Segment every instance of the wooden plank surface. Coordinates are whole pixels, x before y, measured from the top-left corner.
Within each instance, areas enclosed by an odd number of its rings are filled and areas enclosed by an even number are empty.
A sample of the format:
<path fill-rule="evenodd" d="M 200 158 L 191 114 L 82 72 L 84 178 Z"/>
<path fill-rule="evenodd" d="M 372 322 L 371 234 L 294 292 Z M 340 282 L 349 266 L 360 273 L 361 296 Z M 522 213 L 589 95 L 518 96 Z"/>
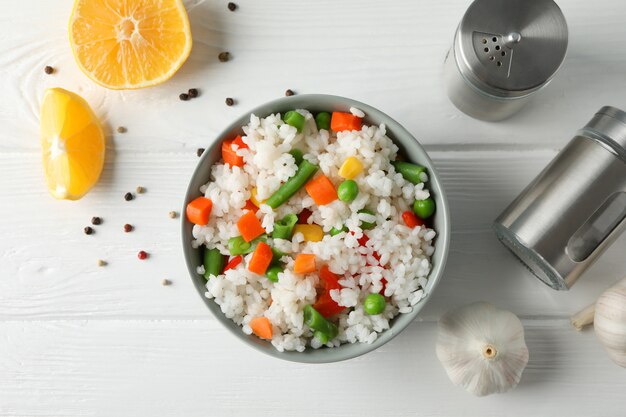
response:
<path fill-rule="evenodd" d="M 623 416 L 626 405 L 624 370 L 609 361 L 590 330 L 578 335 L 568 324 L 568 316 L 592 301 L 610 283 L 625 275 L 626 236 L 622 236 L 570 292 L 555 292 L 542 285 L 496 241 L 490 223 L 590 117 L 605 103 L 626 108 L 625 3 L 619 0 L 559 1 L 568 22 L 570 34 L 568 55 L 557 77 L 517 117 L 492 125 L 461 115 L 447 100 L 442 82 L 442 63 L 469 0 L 369 2 L 353 0 L 333 1 L 240 0 L 233 14 L 222 0 L 186 0 L 194 38 L 193 52 L 181 71 L 164 85 L 141 91 L 109 91 L 95 85 L 79 71 L 72 58 L 66 31 L 72 0 L 0 1 L 0 227 L 0 416 L 291 416 L 295 415 L 492 416 Z M 181 209 L 184 190 L 197 161 L 196 148 L 207 146 L 230 120 L 268 100 L 282 96 L 288 87 L 299 93 L 328 93 L 352 97 L 381 109 L 406 126 L 425 145 L 441 175 L 451 204 L 453 231 L 449 261 L 441 284 L 417 321 L 391 343 L 364 357 L 334 365 L 310 366 L 281 362 L 250 350 L 227 333 L 207 311 L 188 278 L 180 248 L 179 221 L 168 218 L 168 211 Z M 523 317 L 531 358 L 520 386 L 509 394 L 478 399 L 451 385 L 435 356 L 436 320 L 448 309 L 479 300 L 488 300 Z M 38 142 L 39 106 L 44 89 L 55 86 L 66 87 L 86 97 L 105 124 L 108 133 L 106 166 L 100 184 L 79 203 L 52 200 L 43 186 Z M 192 87 L 201 88 L 201 97 L 188 103 L 177 100 L 178 94 Z M 81 232 L 95 214 L 105 219 L 91 237 Z M 141 184 L 149 191 L 130 203 L 121 196 Z M 224 64 L 216 59 L 220 51 L 230 51 L 234 59 Z M 135 256 L 140 248 L 151 253 L 151 259 L 141 263 Z M 123 223 L 136 225 L 133 233 L 122 233 Z M 58 70 L 51 76 L 43 74 L 45 64 Z M 225 107 L 224 98 L 233 96 L 238 104 Z M 99 257 L 110 262 L 104 269 L 95 265 Z M 159 285 L 164 277 L 174 282 L 169 288 Z M 129 128 L 126 134 L 114 133 L 118 125 Z"/>
<path fill-rule="evenodd" d="M 622 416 L 626 405 L 626 383 L 622 369 L 610 362 L 594 338 L 574 333 L 565 322 L 525 321 L 527 342 L 531 353 L 528 366 L 517 389 L 505 395 L 476 398 L 451 385 L 435 354 L 436 325 L 432 323 L 416 323 L 387 345 L 361 358 L 330 365 L 309 365 L 289 363 L 270 358 L 243 345 L 212 321 L 156 321 L 78 320 L 74 321 L 6 322 L 0 323 L 2 366 L 0 416 L 129 416 L 146 415 L 217 416 L 302 416 L 337 415 L 352 417 L 383 415 L 400 417 L 470 415 L 489 417 L 556 415 L 555 410 L 567 410 L 567 415 L 596 416 Z"/>

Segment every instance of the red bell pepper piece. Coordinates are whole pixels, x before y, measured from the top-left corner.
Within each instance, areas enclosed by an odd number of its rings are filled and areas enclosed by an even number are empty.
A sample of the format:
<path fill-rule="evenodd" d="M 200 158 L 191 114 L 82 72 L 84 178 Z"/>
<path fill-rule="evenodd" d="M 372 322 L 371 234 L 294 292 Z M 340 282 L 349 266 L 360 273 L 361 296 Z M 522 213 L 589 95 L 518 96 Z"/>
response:
<path fill-rule="evenodd" d="M 239 256 L 236 256 L 230 260 L 224 269 L 224 272 L 228 271 L 226 270 L 232 269 L 239 265 L 242 261 L 243 259 L 241 255 L 237 255 Z"/>
<path fill-rule="evenodd" d="M 308 224 L 308 220 L 312 213 L 311 211 L 305 208 L 298 214 L 298 224 Z"/>
<path fill-rule="evenodd" d="M 322 285 L 324 288 L 323 292 L 313 306 L 320 314 L 326 318 L 339 313 L 346 308 L 338 305 L 330 296 L 330 291 L 334 289 L 341 289 L 341 285 L 339 283 L 340 276 L 331 272 L 326 264 L 320 268 L 320 278 Z"/>

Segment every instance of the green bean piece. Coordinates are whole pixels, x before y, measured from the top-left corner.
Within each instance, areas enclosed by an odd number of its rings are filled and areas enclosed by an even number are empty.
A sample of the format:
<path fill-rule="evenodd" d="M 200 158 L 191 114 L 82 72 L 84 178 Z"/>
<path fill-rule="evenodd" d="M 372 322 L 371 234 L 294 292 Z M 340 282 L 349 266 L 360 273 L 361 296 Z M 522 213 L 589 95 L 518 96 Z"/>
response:
<path fill-rule="evenodd" d="M 285 253 L 281 251 L 274 247 L 271 248 L 273 256 L 272 259 L 272 264 L 277 264 L 279 263 L 281 258 L 286 255 Z"/>
<path fill-rule="evenodd" d="M 376 223 L 374 222 L 369 222 L 361 221 L 360 225 L 361 229 L 365 230 L 369 230 L 375 227 Z M 363 213 L 367 214 L 374 215 L 375 213 L 368 209 L 362 209 L 357 212 L 359 213 Z"/>
<path fill-rule="evenodd" d="M 318 166 L 307 161 L 303 160 L 299 165 L 295 175 L 290 178 L 276 191 L 264 203 L 275 209 L 284 203 L 292 196 L 303 187 L 308 180 L 312 177 L 319 168 Z"/>
<path fill-rule="evenodd" d="M 322 130 L 323 129 L 329 131 L 330 131 L 331 118 L 331 114 L 327 112 L 321 112 L 316 115 L 315 119 L 318 130 Z"/>
<path fill-rule="evenodd" d="M 299 149 L 295 148 L 288 152 L 293 156 L 293 157 L 297 166 L 298 165 L 303 161 L 303 151 Z"/>
<path fill-rule="evenodd" d="M 342 232 L 348 232 L 348 227 L 344 225 L 341 229 L 338 229 L 334 227 L 329 231 L 329 233 L 332 237 L 333 236 L 337 235 Z"/>
<path fill-rule="evenodd" d="M 224 258 L 219 249 L 213 248 L 215 249 L 205 249 L 203 263 L 205 271 L 204 274 L 205 279 L 209 280 L 212 275 L 216 277 L 222 273 L 224 265 Z"/>
<path fill-rule="evenodd" d="M 270 281 L 274 282 L 278 282 L 279 278 L 278 279 L 278 274 L 283 272 L 284 270 L 283 266 L 277 265 L 272 265 L 274 266 L 270 266 L 266 272 L 266 276 Z"/>
<path fill-rule="evenodd" d="M 284 122 L 296 128 L 298 132 L 298 133 L 302 132 L 305 122 L 305 117 L 296 111 L 288 111 L 284 116 Z"/>
<path fill-rule="evenodd" d="M 418 184 L 423 182 L 421 178 L 421 173 L 426 171 L 425 167 L 419 165 L 401 161 L 395 161 L 391 163 L 395 168 L 395 170 L 401 174 L 404 179 L 414 184 Z"/>
<path fill-rule="evenodd" d="M 375 293 L 370 293 L 365 299 L 363 305 L 365 313 L 369 315 L 376 315 L 380 314 L 384 311 L 386 304 L 385 298 L 381 294 Z"/>
<path fill-rule="evenodd" d="M 314 337 L 323 345 L 327 344 L 329 340 L 329 336 L 324 333 L 319 331 L 315 331 L 314 333 Z"/>
<path fill-rule="evenodd" d="M 245 254 L 252 252 L 252 242 L 246 242 L 242 236 L 237 236 L 229 239 L 228 244 L 229 253 L 234 256 Z"/>
<path fill-rule="evenodd" d="M 338 187 L 337 192 L 339 200 L 343 201 L 348 203 L 353 201 L 358 195 L 359 191 L 357 183 L 353 180 L 344 180 Z"/>
<path fill-rule="evenodd" d="M 337 336 L 338 330 L 336 326 L 332 323 L 326 319 L 316 310 L 310 305 L 305 306 L 303 311 L 304 315 L 304 323 L 313 330 L 323 333 L 331 340 Z"/>
<path fill-rule="evenodd" d="M 245 241 L 242 236 L 238 236 L 230 238 L 228 242 L 228 249 L 230 254 L 234 256 L 246 254 L 253 252 L 260 241 L 266 242 L 266 235 L 262 235 L 250 242 Z"/>
<path fill-rule="evenodd" d="M 298 221 L 298 216 L 294 214 L 290 213 L 274 224 L 274 229 L 272 233 L 272 237 L 276 239 L 291 239 L 293 232 L 294 227 Z"/>
<path fill-rule="evenodd" d="M 424 200 L 416 200 L 413 205 L 413 211 L 418 217 L 422 219 L 426 219 L 433 215 L 435 211 L 435 201 L 430 197 Z"/>

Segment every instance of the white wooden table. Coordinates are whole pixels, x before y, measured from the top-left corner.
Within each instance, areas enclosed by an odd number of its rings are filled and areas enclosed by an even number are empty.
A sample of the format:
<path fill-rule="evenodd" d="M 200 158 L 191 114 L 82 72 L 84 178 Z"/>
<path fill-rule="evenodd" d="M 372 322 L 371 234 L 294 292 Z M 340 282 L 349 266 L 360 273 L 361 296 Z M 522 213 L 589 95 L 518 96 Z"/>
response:
<path fill-rule="evenodd" d="M 610 284 L 625 275 L 626 236 L 621 238 L 569 293 L 553 292 L 535 279 L 498 243 L 489 227 L 493 219 L 603 104 L 626 108 L 626 4 L 621 0 L 563 0 L 561 5 L 571 30 L 568 56 L 556 79 L 518 116 L 498 124 L 482 123 L 460 114 L 447 100 L 442 83 L 442 61 L 469 0 L 334 1 L 239 0 L 237 12 L 228 12 L 225 0 L 187 1 L 195 44 L 189 60 L 174 78 L 162 86 L 140 91 L 109 92 L 89 81 L 73 62 L 66 31 L 72 0 L 0 1 L 0 392 L 0 416 L 362 416 L 624 416 L 626 412 L 626 371 L 609 361 L 591 330 L 578 335 L 569 325 L 569 316 L 590 302 Z M 230 120 L 263 102 L 281 96 L 288 87 L 299 93 L 332 93 L 365 101 L 398 119 L 425 144 L 443 177 L 452 209 L 453 228 L 451 252 L 444 278 L 420 318 L 398 337 L 374 353 L 343 363 L 313 366 L 283 362 L 255 352 L 227 333 L 209 314 L 188 278 L 181 252 L 179 221 L 168 218 L 169 210 L 180 210 L 185 187 L 197 161 L 196 148 L 207 146 Z M 476 399 L 450 383 L 434 353 L 437 319 L 448 309 L 479 300 L 487 300 L 519 314 L 526 328 L 531 360 L 517 389 L 504 395 Z M 83 94 L 105 123 L 109 132 L 105 170 L 96 188 L 80 202 L 57 201 L 49 196 L 43 183 L 38 136 L 38 112 L 43 90 L 57 85 Z M 197 86 L 202 96 L 190 102 L 178 101 L 178 93 Z M 90 237 L 81 232 L 94 215 L 105 220 Z M 140 185 L 148 191 L 130 203 L 122 195 Z M 220 64 L 216 55 L 225 50 L 232 53 L 232 61 Z M 142 263 L 135 256 L 142 248 L 152 255 Z M 135 232 L 123 234 L 123 223 L 135 224 Z M 43 66 L 52 65 L 58 72 L 45 76 Z M 224 106 L 224 98 L 234 97 L 236 106 Z M 100 269 L 95 263 L 100 257 L 110 264 Z M 170 287 L 160 285 L 163 277 L 173 281 Z M 116 127 L 125 126 L 129 132 L 118 135 Z"/>

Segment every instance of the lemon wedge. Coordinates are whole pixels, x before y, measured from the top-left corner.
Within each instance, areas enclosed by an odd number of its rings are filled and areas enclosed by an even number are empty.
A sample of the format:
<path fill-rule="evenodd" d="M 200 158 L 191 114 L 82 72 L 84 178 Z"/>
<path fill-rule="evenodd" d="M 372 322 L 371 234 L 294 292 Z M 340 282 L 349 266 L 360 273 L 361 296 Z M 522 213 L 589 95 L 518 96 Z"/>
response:
<path fill-rule="evenodd" d="M 77 200 L 83 196 L 97 183 L 103 167 L 105 152 L 105 138 L 101 125 L 87 102 L 81 97 L 76 94 L 60 88 L 51 88 L 45 92 L 41 109 L 41 141 L 44 171 L 49 191 L 55 198 L 62 199 Z"/>

